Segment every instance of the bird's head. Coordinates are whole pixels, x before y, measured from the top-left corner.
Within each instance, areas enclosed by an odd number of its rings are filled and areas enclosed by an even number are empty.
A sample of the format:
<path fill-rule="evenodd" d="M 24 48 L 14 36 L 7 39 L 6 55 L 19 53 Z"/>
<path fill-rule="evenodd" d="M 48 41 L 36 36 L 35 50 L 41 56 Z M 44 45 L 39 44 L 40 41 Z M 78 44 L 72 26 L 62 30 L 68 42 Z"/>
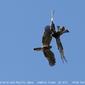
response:
<path fill-rule="evenodd" d="M 45 32 L 49 34 L 51 34 L 50 26 L 48 25 L 46 26 L 45 27 Z"/>
<path fill-rule="evenodd" d="M 62 32 L 67 33 L 70 31 L 63 26 L 61 30 Z"/>

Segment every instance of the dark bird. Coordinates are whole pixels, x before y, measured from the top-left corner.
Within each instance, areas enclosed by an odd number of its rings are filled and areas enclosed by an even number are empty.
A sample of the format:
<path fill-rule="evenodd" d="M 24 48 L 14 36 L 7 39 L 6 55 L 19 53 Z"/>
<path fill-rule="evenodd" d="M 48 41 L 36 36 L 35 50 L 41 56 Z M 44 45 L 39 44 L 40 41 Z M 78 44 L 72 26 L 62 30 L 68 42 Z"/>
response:
<path fill-rule="evenodd" d="M 66 63 L 67 61 L 64 55 L 64 51 L 60 38 L 61 35 L 65 33 L 68 33 L 70 31 L 67 29 L 65 29 L 64 25 L 61 29 L 60 26 L 57 26 L 58 30 L 57 33 L 54 29 L 54 32 L 52 29 L 52 35 L 56 40 L 57 46 L 61 56 L 62 61 L 64 64 L 64 60 Z"/>
<path fill-rule="evenodd" d="M 56 31 L 55 27 L 56 29 L 53 19 L 53 14 L 52 12 L 51 24 L 51 28 L 50 29 L 52 33 L 52 35 L 56 40 L 57 46 L 61 56 L 62 61 L 64 64 L 64 60 L 66 63 L 67 61 L 64 55 L 64 51 L 60 38 L 61 35 L 65 33 L 68 33 L 70 31 L 67 29 L 65 29 L 64 25 L 63 27 L 57 26 L 57 30 L 59 31 Z"/>
<path fill-rule="evenodd" d="M 50 26 L 49 25 L 45 27 L 45 29 L 42 39 L 42 44 L 43 46 L 38 48 L 34 48 L 34 50 L 39 51 L 41 51 L 42 50 L 44 55 L 48 61 L 50 66 L 54 66 L 56 62 L 55 59 L 54 54 L 50 49 L 53 47 L 51 46 L 50 45 L 52 38 L 52 33 L 50 29 Z"/>
<path fill-rule="evenodd" d="M 53 20 L 53 14 L 51 17 L 51 22 L 49 26 L 48 24 L 45 28 L 42 38 L 42 47 L 36 48 L 33 49 L 36 51 L 42 51 L 44 55 L 48 61 L 50 66 L 54 66 L 56 62 L 54 54 L 51 50 L 52 46 L 50 46 L 50 44 L 53 36 L 56 40 L 57 46 L 61 56 L 62 61 L 64 64 L 64 60 L 66 63 L 67 61 L 64 55 L 64 51 L 60 38 L 62 34 L 67 33 L 70 31 L 67 29 L 65 29 L 64 25 L 63 27 L 57 26 L 57 32 L 55 28 L 56 28 Z"/>

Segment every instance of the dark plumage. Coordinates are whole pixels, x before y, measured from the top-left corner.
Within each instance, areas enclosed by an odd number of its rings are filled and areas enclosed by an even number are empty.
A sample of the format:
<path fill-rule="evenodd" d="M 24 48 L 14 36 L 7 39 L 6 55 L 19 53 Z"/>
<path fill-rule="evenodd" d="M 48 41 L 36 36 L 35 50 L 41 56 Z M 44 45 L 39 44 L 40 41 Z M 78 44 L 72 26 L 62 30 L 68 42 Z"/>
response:
<path fill-rule="evenodd" d="M 50 29 L 50 26 L 46 26 L 45 29 L 42 39 L 42 43 L 43 47 L 35 48 L 33 49 L 37 51 L 41 51 L 42 50 L 44 55 L 48 61 L 50 66 L 51 66 L 55 65 L 56 61 L 55 60 L 54 53 L 50 50 L 52 47 L 50 45 L 52 38 L 52 34 L 51 36 L 52 33 Z"/>
<path fill-rule="evenodd" d="M 62 62 L 65 62 L 63 61 L 67 62 L 67 61 L 64 55 L 64 51 L 60 38 L 61 35 L 70 31 L 64 28 L 66 27 L 61 27 L 63 28 L 59 29 L 60 26 L 58 26 L 58 31 L 56 32 L 55 30 L 52 34 L 52 35 L 56 40 L 57 46 L 61 56 Z"/>
<path fill-rule="evenodd" d="M 62 61 L 64 64 L 64 60 L 66 63 L 67 61 L 64 55 L 64 51 L 60 38 L 61 35 L 65 33 L 68 33 L 70 31 L 67 29 L 65 29 L 64 25 L 63 27 L 57 26 L 57 32 L 55 28 L 56 28 L 54 23 L 53 20 L 53 15 L 51 18 L 51 24 L 45 27 L 45 28 L 42 38 L 42 47 L 36 48 L 33 49 L 36 51 L 42 51 L 44 55 L 48 61 L 50 66 L 54 66 L 56 62 L 54 54 L 51 50 L 52 46 L 50 46 L 50 44 L 53 36 L 56 40 L 57 46 L 61 56 Z"/>

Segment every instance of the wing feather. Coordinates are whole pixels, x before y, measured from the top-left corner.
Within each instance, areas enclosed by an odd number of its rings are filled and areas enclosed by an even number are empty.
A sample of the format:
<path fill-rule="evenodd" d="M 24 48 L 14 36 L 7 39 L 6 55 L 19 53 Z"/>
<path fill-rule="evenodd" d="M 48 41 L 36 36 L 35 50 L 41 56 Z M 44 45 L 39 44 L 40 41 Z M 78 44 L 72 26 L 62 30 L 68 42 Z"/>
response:
<path fill-rule="evenodd" d="M 42 42 L 43 46 L 46 45 L 50 45 L 52 38 L 50 27 L 51 26 L 46 26 L 45 29 L 42 39 Z"/>
<path fill-rule="evenodd" d="M 67 61 L 64 55 L 64 51 L 60 38 L 56 39 L 57 46 L 61 56 L 62 61 L 64 64 L 64 60 L 66 63 Z"/>

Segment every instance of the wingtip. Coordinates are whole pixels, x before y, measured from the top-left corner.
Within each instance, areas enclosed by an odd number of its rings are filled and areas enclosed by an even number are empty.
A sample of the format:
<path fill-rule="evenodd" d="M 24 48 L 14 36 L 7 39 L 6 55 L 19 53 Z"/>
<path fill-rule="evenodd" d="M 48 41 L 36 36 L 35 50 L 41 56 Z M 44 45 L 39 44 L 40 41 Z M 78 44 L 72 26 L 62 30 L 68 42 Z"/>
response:
<path fill-rule="evenodd" d="M 63 64 L 66 63 L 68 63 L 67 59 L 66 59 L 64 55 L 62 59 Z"/>
<path fill-rule="evenodd" d="M 68 30 L 67 28 L 67 32 L 71 32 Z"/>

